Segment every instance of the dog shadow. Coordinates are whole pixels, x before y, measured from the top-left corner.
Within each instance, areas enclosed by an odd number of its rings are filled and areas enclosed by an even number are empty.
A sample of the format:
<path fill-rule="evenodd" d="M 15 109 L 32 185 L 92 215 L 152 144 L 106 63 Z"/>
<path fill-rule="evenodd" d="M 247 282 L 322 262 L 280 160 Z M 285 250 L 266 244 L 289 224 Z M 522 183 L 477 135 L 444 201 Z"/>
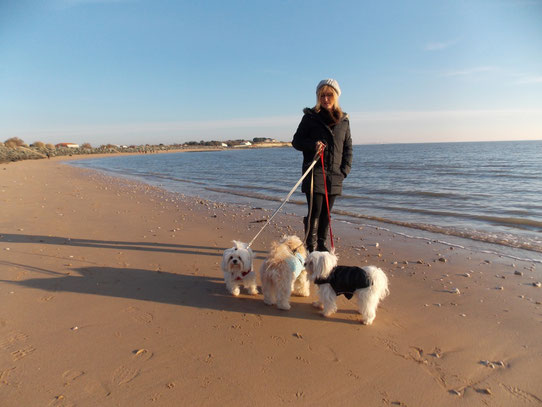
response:
<path fill-rule="evenodd" d="M 206 309 L 314 320 L 358 324 L 358 321 L 333 317 L 323 318 L 308 300 L 301 297 L 292 296 L 291 301 L 292 308 L 288 311 L 280 310 L 275 307 L 264 304 L 262 294 L 251 296 L 242 291 L 240 296 L 234 297 L 227 292 L 222 278 L 195 274 L 178 274 L 144 269 L 91 266 L 70 269 L 68 273 L 64 271 L 60 272 L 39 267 L 0 260 L 0 265 L 23 269 L 43 275 L 43 277 L 17 281 L 0 279 L 0 283 L 38 289 L 50 292 L 70 292 L 85 295 L 97 295 L 146 301 Z M 70 238 L 66 237 L 9 233 L 1 233 L 0 238 L 3 242 L 19 244 L 34 244 L 59 245 L 103 249 L 128 250 L 217 257 L 221 258 L 226 248 L 141 241 L 123 241 Z M 264 260 L 267 252 L 260 250 L 252 250 L 259 255 L 256 259 Z M 357 313 L 347 309 L 339 310 L 336 315 Z"/>
<path fill-rule="evenodd" d="M 42 274 L 45 277 L 14 281 L 0 279 L 0 283 L 52 292 L 69 292 L 84 295 L 94 295 L 129 299 L 219 311 L 227 311 L 246 314 L 254 314 L 320 321 L 333 321 L 351 324 L 359 324 L 359 321 L 337 318 L 323 318 L 309 302 L 295 302 L 299 297 L 293 296 L 291 300 L 292 308 L 288 311 L 279 310 L 275 307 L 264 304 L 262 294 L 252 296 L 244 293 L 235 298 L 227 292 L 222 278 L 194 274 L 189 275 L 132 268 L 98 267 L 94 266 L 75 268 L 66 273 L 1 261 L 3 265 L 21 268 Z M 351 313 L 347 310 L 338 313 Z"/>

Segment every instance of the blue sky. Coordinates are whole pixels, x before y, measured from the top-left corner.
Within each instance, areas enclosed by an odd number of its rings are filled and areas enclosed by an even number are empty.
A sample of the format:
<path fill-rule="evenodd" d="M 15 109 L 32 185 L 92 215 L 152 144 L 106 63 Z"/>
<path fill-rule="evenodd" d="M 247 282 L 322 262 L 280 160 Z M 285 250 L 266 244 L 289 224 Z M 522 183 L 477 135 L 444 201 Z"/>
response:
<path fill-rule="evenodd" d="M 27 142 L 89 142 L 93 145 L 161 143 L 267 137 L 290 141 L 302 115 L 302 108 L 315 105 L 315 86 L 322 78 L 335 77 L 342 87 L 341 106 L 350 115 L 353 139 L 356 144 L 375 143 L 542 139 L 542 0 L 441 1 L 291 1 L 74 0 L 0 0 L 0 142 L 15 136 Z"/>

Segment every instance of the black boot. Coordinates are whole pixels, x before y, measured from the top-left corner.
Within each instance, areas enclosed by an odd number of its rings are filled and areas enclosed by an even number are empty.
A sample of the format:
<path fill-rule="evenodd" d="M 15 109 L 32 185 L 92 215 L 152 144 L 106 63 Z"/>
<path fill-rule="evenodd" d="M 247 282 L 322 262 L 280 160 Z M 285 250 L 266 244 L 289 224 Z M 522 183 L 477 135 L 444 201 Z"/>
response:
<path fill-rule="evenodd" d="M 326 217 L 321 219 L 318 225 L 317 232 L 317 246 L 316 250 L 319 251 L 324 251 L 329 252 L 329 250 L 326 246 L 327 234 L 328 234 L 329 226 L 329 219 L 326 215 Z"/>
<path fill-rule="evenodd" d="M 309 253 L 315 250 L 315 248 L 317 237 L 318 223 L 318 219 L 313 219 L 309 221 L 305 216 L 303 219 L 305 230 L 306 241 L 305 244 L 306 248 Z"/>

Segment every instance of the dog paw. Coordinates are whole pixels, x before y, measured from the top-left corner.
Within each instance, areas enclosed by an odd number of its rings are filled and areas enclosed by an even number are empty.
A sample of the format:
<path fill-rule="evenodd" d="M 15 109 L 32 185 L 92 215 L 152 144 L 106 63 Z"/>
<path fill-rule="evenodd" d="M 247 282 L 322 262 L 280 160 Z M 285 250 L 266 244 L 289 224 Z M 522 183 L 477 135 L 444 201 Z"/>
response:
<path fill-rule="evenodd" d="M 362 320 L 359 322 L 363 325 L 372 325 L 373 321 L 374 320 Z"/>
<path fill-rule="evenodd" d="M 248 293 L 251 295 L 255 295 L 258 294 L 258 291 L 256 287 L 249 287 L 248 289 Z"/>
<path fill-rule="evenodd" d="M 236 288 L 233 289 L 229 292 L 234 296 L 239 296 L 240 292 L 240 290 L 237 286 Z"/>
<path fill-rule="evenodd" d="M 278 304 L 277 307 L 278 309 L 285 310 L 290 310 L 291 308 L 290 304 Z"/>
<path fill-rule="evenodd" d="M 323 305 L 319 302 L 314 302 L 313 301 L 312 306 L 318 309 L 323 310 Z"/>
<path fill-rule="evenodd" d="M 268 299 L 264 299 L 263 302 L 267 305 L 274 305 L 274 302 Z"/>

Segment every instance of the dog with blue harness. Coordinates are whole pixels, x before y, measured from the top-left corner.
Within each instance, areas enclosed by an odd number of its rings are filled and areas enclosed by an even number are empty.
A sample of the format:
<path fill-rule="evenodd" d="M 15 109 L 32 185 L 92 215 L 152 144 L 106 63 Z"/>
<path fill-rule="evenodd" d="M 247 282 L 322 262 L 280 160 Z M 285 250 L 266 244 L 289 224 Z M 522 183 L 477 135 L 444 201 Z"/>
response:
<path fill-rule="evenodd" d="M 292 294 L 306 297 L 310 295 L 310 285 L 304 265 L 307 254 L 303 243 L 299 237 L 293 235 L 289 236 L 285 236 L 278 242 L 274 242 L 270 251 L 266 259 L 260 269 L 260 274 L 264 299 L 264 303 L 271 305 L 276 305 L 278 309 L 287 310 L 291 308 L 289 301 Z"/>

